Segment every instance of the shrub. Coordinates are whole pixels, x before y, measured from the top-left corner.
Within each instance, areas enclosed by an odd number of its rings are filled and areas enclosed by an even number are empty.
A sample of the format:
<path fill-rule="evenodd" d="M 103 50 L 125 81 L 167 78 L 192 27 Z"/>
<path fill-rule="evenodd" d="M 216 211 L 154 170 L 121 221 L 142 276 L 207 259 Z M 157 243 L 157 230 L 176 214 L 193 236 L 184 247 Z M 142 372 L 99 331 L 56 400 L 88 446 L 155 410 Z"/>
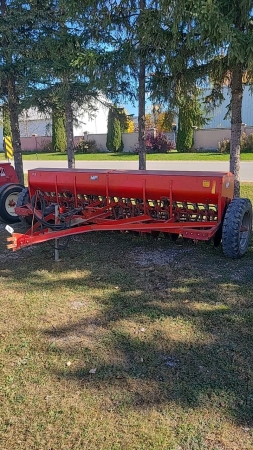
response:
<path fill-rule="evenodd" d="M 248 135 L 246 133 L 242 133 L 240 141 L 241 147 L 241 152 L 253 152 L 253 135 L 252 133 Z"/>
<path fill-rule="evenodd" d="M 241 136 L 240 140 L 241 152 L 243 153 L 249 152 L 253 152 L 253 133 L 252 133 L 248 135 L 246 133 L 242 133 Z M 220 153 L 230 153 L 230 140 L 226 138 L 222 139 L 218 144 L 218 149 Z"/>
<path fill-rule="evenodd" d="M 155 137 L 150 133 L 148 133 L 145 140 L 146 152 L 147 154 L 156 153 L 166 153 L 170 151 L 175 148 L 175 142 L 170 140 L 162 133 L 157 134 Z M 134 151 L 137 153 L 139 152 L 138 146 L 137 144 Z"/>
<path fill-rule="evenodd" d="M 47 140 L 41 140 L 40 149 L 39 151 L 46 152 L 53 152 L 53 147 L 52 142 L 48 142 Z"/>
<path fill-rule="evenodd" d="M 218 149 L 220 153 L 229 153 L 230 151 L 230 140 L 226 138 L 223 138 L 222 141 L 218 142 Z"/>
<path fill-rule="evenodd" d="M 99 151 L 95 140 L 86 140 L 82 139 L 75 145 L 74 150 L 77 153 L 88 153 L 86 154 L 93 153 L 98 153 Z"/>

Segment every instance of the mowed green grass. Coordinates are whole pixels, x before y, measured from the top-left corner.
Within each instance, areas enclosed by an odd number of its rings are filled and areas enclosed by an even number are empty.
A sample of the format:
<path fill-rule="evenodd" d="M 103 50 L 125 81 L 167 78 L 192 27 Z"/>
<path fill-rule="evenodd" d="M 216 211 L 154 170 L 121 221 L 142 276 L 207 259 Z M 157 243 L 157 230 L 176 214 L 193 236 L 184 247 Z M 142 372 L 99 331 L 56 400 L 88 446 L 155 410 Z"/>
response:
<path fill-rule="evenodd" d="M 229 161 L 229 155 L 213 152 L 178 153 L 175 151 L 168 153 L 161 153 L 147 154 L 147 161 L 207 161 Z M 138 161 L 138 155 L 130 153 L 96 153 L 94 154 L 76 154 L 74 158 L 78 161 Z M 54 153 L 38 152 L 40 153 L 32 152 L 23 152 L 23 160 L 50 160 L 54 161 L 61 160 L 67 160 L 67 155 L 63 153 Z M 241 161 L 253 161 L 253 153 L 241 153 Z M 0 152 L 0 160 L 4 160 L 4 154 Z"/>
<path fill-rule="evenodd" d="M 66 250 L 61 250 L 61 262 L 54 262 L 54 249 L 46 243 L 13 253 L 5 248 L 7 233 L 0 224 L 0 339 L 0 394 L 1 398 L 0 421 L 0 450 L 96 450 L 238 450 L 253 449 L 253 334 L 253 242 L 244 258 L 238 261 L 225 259 L 221 249 L 202 243 L 196 245 L 179 239 L 176 243 L 161 237 L 157 239 L 117 233 L 92 233 L 72 238 Z M 253 199 L 253 184 L 242 185 L 242 195 Z M 16 224 L 16 231 L 22 232 L 21 225 Z"/>
<path fill-rule="evenodd" d="M 249 183 L 241 183 L 241 197 L 245 197 L 250 199 L 253 205 L 253 183 L 247 182 Z"/>

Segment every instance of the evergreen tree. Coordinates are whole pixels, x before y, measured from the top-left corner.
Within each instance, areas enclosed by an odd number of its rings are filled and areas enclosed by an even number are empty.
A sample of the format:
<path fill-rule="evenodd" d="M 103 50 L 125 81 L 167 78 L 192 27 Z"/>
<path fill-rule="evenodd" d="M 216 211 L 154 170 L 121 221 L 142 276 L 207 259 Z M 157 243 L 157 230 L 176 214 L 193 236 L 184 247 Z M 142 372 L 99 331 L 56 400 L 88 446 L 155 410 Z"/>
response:
<path fill-rule="evenodd" d="M 48 107 L 48 103 L 44 101 L 50 98 L 52 108 L 59 107 L 61 111 L 64 111 L 68 162 L 68 168 L 75 168 L 73 124 L 75 119 L 75 113 L 81 105 L 82 107 L 85 103 L 87 112 L 92 112 L 96 110 L 98 101 L 103 102 L 98 87 L 100 80 L 97 63 L 99 43 L 93 45 L 94 37 L 94 23 L 90 24 L 91 4 L 89 1 L 80 12 L 74 2 L 68 2 L 63 0 L 57 4 L 59 5 L 55 13 L 55 7 L 51 6 L 55 21 L 50 30 L 42 35 L 38 41 L 38 50 L 39 64 L 44 67 L 44 72 L 41 76 L 41 85 L 44 87 L 39 91 L 35 88 L 32 96 L 35 100 L 37 105 L 41 104 L 40 108 Z"/>
<path fill-rule="evenodd" d="M 225 79 L 227 84 L 231 89 L 231 100 L 230 104 L 231 126 L 230 165 L 230 170 L 235 176 L 235 187 L 234 196 L 240 197 L 240 143 L 242 119 L 243 78 L 251 84 L 253 65 L 253 2 L 250 0 L 236 0 L 232 2 L 228 0 L 214 0 L 205 4 L 199 0 L 195 2 L 192 10 L 193 14 L 198 13 L 197 20 L 200 39 L 199 40 L 200 46 L 205 42 L 214 47 L 216 51 L 211 62 L 211 69 L 209 73 L 214 81 L 216 93 L 220 96 Z"/>
<path fill-rule="evenodd" d="M 178 152 L 183 152 L 181 153 L 189 152 L 192 150 L 194 143 L 194 129 L 202 126 L 207 123 L 207 121 L 204 116 L 204 113 L 200 106 L 200 103 L 198 97 L 199 90 L 196 90 L 196 95 L 186 96 L 181 100 L 179 108 L 178 122 L 178 126 L 177 141 L 176 145 Z"/>
<path fill-rule="evenodd" d="M 66 152 L 66 135 L 65 122 L 65 118 L 64 113 L 61 112 L 57 110 L 53 110 L 52 117 L 52 142 L 53 150 L 57 152 Z"/>
<path fill-rule="evenodd" d="M 136 2 L 119 0 L 118 2 L 108 2 L 105 7 L 105 2 L 98 2 L 97 7 L 95 29 L 97 26 L 101 17 L 101 28 L 106 31 L 105 37 L 106 41 L 100 61 L 100 79 L 102 82 L 101 87 L 107 96 L 117 102 L 120 96 L 125 98 L 138 100 L 139 109 L 138 114 L 139 168 L 146 169 L 145 127 L 146 82 L 147 71 L 153 67 L 153 55 L 154 39 L 152 42 L 152 30 L 155 30 L 154 25 L 156 14 L 160 17 L 158 9 L 157 2 L 153 0 L 140 0 Z"/>
<path fill-rule="evenodd" d="M 192 120 L 190 116 L 189 115 L 189 110 L 187 111 L 182 106 L 179 110 L 178 123 L 178 129 L 176 147 L 178 152 L 185 153 L 190 152 L 193 146 L 194 142 L 193 136 L 194 136 L 192 125 Z"/>
<path fill-rule="evenodd" d="M 36 49 L 37 44 L 40 34 L 44 34 L 46 29 L 50 29 L 49 21 L 54 21 L 52 15 L 48 15 L 48 9 L 51 5 L 52 1 L 46 0 L 43 2 L 30 2 L 19 0 L 2 0 L 0 6 L 0 27 L 1 31 L 0 40 L 1 59 L 0 64 L 0 75 L 1 79 L 0 92 L 0 96 L 3 102 L 8 104 L 12 135 L 12 142 L 14 153 L 14 163 L 20 184 L 24 184 L 24 180 L 22 156 L 19 123 L 19 115 L 23 109 L 27 107 L 27 91 L 30 84 L 37 86 L 40 81 L 41 70 L 40 57 Z"/>
<path fill-rule="evenodd" d="M 118 152 L 123 150 L 122 136 L 121 131 L 121 124 L 118 115 L 117 110 L 110 108 L 108 115 L 108 127 L 106 145 L 107 149 L 112 152 Z"/>
<path fill-rule="evenodd" d="M 19 125 L 18 118 L 20 102 L 19 103 L 20 86 L 24 70 L 24 61 L 22 53 L 26 46 L 27 28 L 22 36 L 21 32 L 21 28 L 27 26 L 26 14 L 22 11 L 17 11 L 14 6 L 14 2 L 9 2 L 2 0 L 0 7 L 0 22 L 1 34 L 0 38 L 1 60 L 0 64 L 1 90 L 0 94 L 2 99 L 8 106 L 14 155 L 14 164 L 20 184 L 24 184 L 24 179 L 21 146 Z"/>
<path fill-rule="evenodd" d="M 12 137 L 11 125 L 10 120 L 10 115 L 9 111 L 8 106 L 9 105 L 5 104 L 3 106 L 3 136 L 5 137 L 9 136 Z"/>
<path fill-rule="evenodd" d="M 163 25 L 163 30 L 165 30 L 168 13 L 173 21 L 171 32 L 170 46 L 166 48 L 165 41 L 161 58 L 157 58 L 156 77 L 152 79 L 154 92 L 160 91 L 160 96 L 167 99 L 172 92 L 174 98 L 182 99 L 182 92 L 190 92 L 194 84 L 203 82 L 208 83 L 211 79 L 214 84 L 212 99 L 222 99 L 222 89 L 225 79 L 231 90 L 231 101 L 230 105 L 231 125 L 230 171 L 235 174 L 235 196 L 240 196 L 240 183 L 239 179 L 240 159 L 241 114 L 243 91 L 243 76 L 247 75 L 250 83 L 253 66 L 253 2 L 249 0 L 212 0 L 208 1 L 198 0 L 187 0 L 173 4 L 168 8 L 168 0 L 160 0 L 160 8 L 164 18 Z"/>
<path fill-rule="evenodd" d="M 130 116 L 127 114 L 125 109 L 124 108 L 116 107 L 114 109 L 114 113 L 119 120 L 120 121 L 121 131 L 123 133 L 128 132 L 128 129 L 130 125 Z"/>

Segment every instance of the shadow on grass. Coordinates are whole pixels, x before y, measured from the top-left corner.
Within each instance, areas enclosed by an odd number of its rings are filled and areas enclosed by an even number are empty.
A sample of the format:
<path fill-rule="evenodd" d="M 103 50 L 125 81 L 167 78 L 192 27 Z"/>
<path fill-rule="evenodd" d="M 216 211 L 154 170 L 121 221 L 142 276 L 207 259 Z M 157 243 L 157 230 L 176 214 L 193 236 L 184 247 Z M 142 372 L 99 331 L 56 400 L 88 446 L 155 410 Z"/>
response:
<path fill-rule="evenodd" d="M 123 405 L 127 398 L 132 407 L 157 407 L 175 402 L 186 408 L 210 407 L 230 416 L 240 424 L 253 424 L 252 415 L 253 411 L 252 356 L 252 338 L 250 331 L 253 321 L 252 313 L 242 315 L 238 323 L 237 310 L 196 312 L 189 307 L 184 307 L 175 303 L 166 307 L 150 306 L 148 300 L 140 296 L 135 299 L 138 305 L 133 306 L 131 300 L 127 301 L 127 291 L 125 296 L 117 294 L 110 296 L 109 303 L 102 314 L 90 319 L 83 319 L 71 325 L 57 327 L 54 331 L 47 329 L 44 333 L 54 342 L 68 341 L 66 348 L 61 349 L 67 359 L 71 359 L 76 350 L 69 345 L 69 340 L 75 334 L 85 338 L 87 332 L 90 339 L 89 327 L 93 328 L 93 346 L 104 344 L 99 336 L 102 329 L 111 330 L 106 338 L 107 345 L 106 358 L 94 350 L 85 355 L 90 345 L 82 347 L 81 365 L 70 372 L 56 370 L 55 374 L 59 377 L 90 385 L 99 391 L 112 386 L 121 391 Z M 167 319 L 182 329 L 182 321 L 195 328 L 196 332 L 208 336 L 207 342 L 201 343 L 201 338 L 194 342 L 188 342 L 186 333 L 185 339 L 178 341 L 167 331 L 163 331 L 160 323 L 157 328 L 153 324 L 161 322 L 168 328 Z M 136 330 L 120 330 L 117 324 L 123 320 L 128 321 L 135 319 L 139 325 Z M 96 366 L 96 375 L 90 375 L 89 369 Z M 114 355 L 120 355 L 120 362 L 114 363 Z M 150 327 L 154 330 L 151 336 L 148 331 Z"/>
<path fill-rule="evenodd" d="M 67 370 L 60 370 L 57 365 L 50 371 L 61 379 L 72 381 L 99 391 L 115 390 L 119 398 L 115 409 L 121 409 L 130 405 L 134 408 L 158 407 L 176 403 L 186 408 L 209 407 L 221 412 L 240 424 L 253 424 L 253 396 L 252 287 L 253 269 L 249 264 L 252 259 L 252 249 L 243 261 L 233 261 L 225 259 L 218 250 L 208 247 L 176 244 L 113 234 L 112 246 L 112 234 L 98 233 L 75 241 L 65 256 L 64 265 L 56 266 L 53 261 L 43 260 L 47 251 L 45 246 L 41 247 L 38 261 L 35 253 L 29 256 L 26 267 L 19 266 L 19 273 L 14 272 L 16 263 L 8 268 L 15 283 L 29 285 L 30 290 L 51 293 L 63 287 L 78 293 L 90 290 L 105 292 L 105 296 L 94 293 L 93 298 L 97 305 L 97 311 L 90 317 L 83 316 L 70 324 L 68 320 L 64 323 L 53 327 L 44 327 L 46 360 L 48 354 L 64 355 L 67 361 L 73 357 L 78 362 Z M 41 271 L 45 270 L 56 275 L 54 280 L 46 279 Z M 80 272 L 80 276 L 73 280 L 68 274 L 74 269 Z M 91 375 L 90 370 L 95 367 L 97 371 Z M 83 257 L 79 254 L 82 248 Z M 81 273 L 85 268 L 86 274 Z"/>

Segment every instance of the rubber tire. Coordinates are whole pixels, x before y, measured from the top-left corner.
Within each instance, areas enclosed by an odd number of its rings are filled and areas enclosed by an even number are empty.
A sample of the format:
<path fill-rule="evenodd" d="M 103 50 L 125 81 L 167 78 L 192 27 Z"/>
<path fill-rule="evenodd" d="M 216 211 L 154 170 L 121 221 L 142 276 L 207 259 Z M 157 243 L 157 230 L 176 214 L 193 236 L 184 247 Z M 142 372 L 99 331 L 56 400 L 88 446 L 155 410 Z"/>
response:
<path fill-rule="evenodd" d="M 228 207 L 225 215 L 223 224 L 222 229 L 222 244 L 223 252 L 225 256 L 230 258 L 237 259 L 241 258 L 246 252 L 248 248 L 251 238 L 252 230 L 252 205 L 249 199 L 245 198 L 234 198 L 230 203 Z M 243 232 L 241 232 L 242 225 L 247 226 L 248 230 Z M 241 233 L 245 233 L 242 237 Z"/>
<path fill-rule="evenodd" d="M 30 201 L 29 190 L 28 188 L 23 188 L 18 197 L 17 204 L 18 208 L 19 207 L 25 206 L 26 203 Z"/>
<path fill-rule="evenodd" d="M 24 186 L 20 184 L 11 183 L 7 183 L 0 188 L 0 216 L 4 222 L 11 223 L 15 223 L 20 221 L 18 215 L 13 215 L 8 212 L 5 204 L 8 197 L 10 195 L 14 193 L 20 193 L 24 188 Z"/>
<path fill-rule="evenodd" d="M 26 203 L 30 202 L 29 188 L 24 188 L 20 193 L 18 197 L 17 204 L 18 207 L 21 207 L 26 205 Z M 32 216 L 24 216 L 26 217 L 20 216 L 20 221 L 25 220 L 29 226 L 30 225 L 32 224 Z"/>

